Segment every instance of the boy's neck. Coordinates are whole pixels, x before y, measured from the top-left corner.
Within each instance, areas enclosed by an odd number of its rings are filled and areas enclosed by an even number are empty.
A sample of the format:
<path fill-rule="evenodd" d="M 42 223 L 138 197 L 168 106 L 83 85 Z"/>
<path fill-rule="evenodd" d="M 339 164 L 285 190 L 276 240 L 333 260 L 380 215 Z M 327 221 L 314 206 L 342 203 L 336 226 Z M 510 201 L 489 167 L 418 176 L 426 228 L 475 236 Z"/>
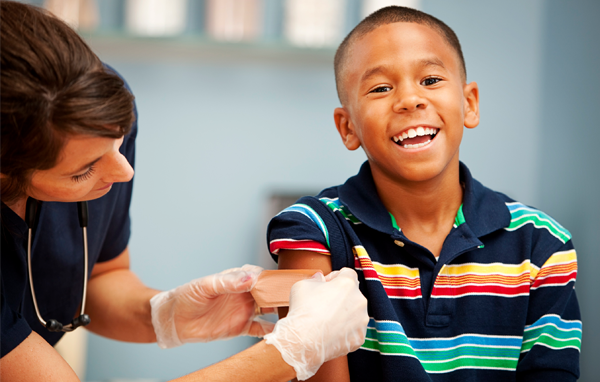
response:
<path fill-rule="evenodd" d="M 426 181 L 418 182 L 400 182 L 374 170 L 373 177 L 380 198 L 385 207 L 394 217 L 398 226 L 409 239 L 427 248 L 438 258 L 443 242 L 453 226 L 456 215 L 463 198 L 463 191 L 459 177 L 459 163 L 457 159 L 449 164 L 440 176 Z"/>

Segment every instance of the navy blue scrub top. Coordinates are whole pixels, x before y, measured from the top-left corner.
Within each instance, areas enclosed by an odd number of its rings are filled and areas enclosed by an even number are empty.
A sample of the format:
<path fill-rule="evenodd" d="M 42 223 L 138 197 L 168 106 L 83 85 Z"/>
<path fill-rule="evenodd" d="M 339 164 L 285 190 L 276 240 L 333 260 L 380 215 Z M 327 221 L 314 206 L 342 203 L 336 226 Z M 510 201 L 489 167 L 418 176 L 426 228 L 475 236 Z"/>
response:
<path fill-rule="evenodd" d="M 76 203 L 43 202 L 32 246 L 32 271 L 38 306 L 44 320 L 55 319 L 64 324 L 70 323 L 78 309 L 82 298 L 83 268 L 84 260 L 82 230 L 79 225 Z M 27 251 L 28 225 L 2 202 L 1 215 L 2 225 L 0 281 L 1 285 L 1 356 L 3 357 L 25 340 L 33 329 L 53 346 L 64 334 L 47 331 L 38 321 L 33 304 L 27 276 Z M 88 236 L 89 259 L 88 278 L 95 263 L 114 259 L 126 249 L 130 234 L 130 223 L 129 210 L 132 192 L 133 181 L 125 183 L 115 183 L 105 196 L 88 202 L 89 209 Z M 126 136 L 120 149 L 133 167 L 138 122 L 134 122 L 131 132 Z"/>

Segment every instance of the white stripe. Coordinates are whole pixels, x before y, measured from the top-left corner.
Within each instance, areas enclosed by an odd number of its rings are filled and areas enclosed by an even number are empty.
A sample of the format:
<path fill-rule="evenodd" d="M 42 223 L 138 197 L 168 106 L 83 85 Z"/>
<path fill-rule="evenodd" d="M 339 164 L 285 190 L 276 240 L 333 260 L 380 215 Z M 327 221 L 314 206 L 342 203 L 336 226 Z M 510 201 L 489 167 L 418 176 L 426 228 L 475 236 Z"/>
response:
<path fill-rule="evenodd" d="M 428 342 L 431 341 L 439 341 L 454 340 L 463 337 L 468 337 L 466 336 L 473 337 L 481 338 L 502 339 L 520 339 L 523 337 L 517 336 L 488 335 L 473 333 L 466 333 L 452 337 L 443 337 L 421 338 L 409 338 L 410 341 Z"/>
<path fill-rule="evenodd" d="M 569 320 L 563 319 L 560 315 L 556 314 L 548 314 L 539 318 L 536 322 L 540 320 L 545 317 L 553 317 L 557 318 L 561 321 L 567 323 L 579 323 L 581 326 L 581 320 Z M 536 323 L 533 323 L 533 324 L 525 326 L 525 330 L 529 329 L 527 328 L 537 327 L 541 327 L 548 324 L 540 325 L 536 325 Z"/>
<path fill-rule="evenodd" d="M 524 261 L 518 264 L 509 264 L 500 262 L 488 263 L 482 263 L 470 262 L 466 263 L 449 265 L 444 265 L 448 268 L 457 268 L 467 266 L 472 266 L 491 267 L 495 266 L 509 268 L 520 268 L 524 266 L 526 266 L 530 264 L 530 260 L 524 260 Z"/>
<path fill-rule="evenodd" d="M 541 229 L 545 229 L 553 236 L 563 243 L 567 242 L 561 237 L 557 235 L 549 228 L 545 226 L 541 226 L 537 225 L 534 221 L 528 220 L 530 221 L 526 221 L 519 225 L 512 228 L 507 227 L 503 228 L 507 231 L 515 231 L 527 224 L 531 224 L 536 228 Z M 558 229 L 557 230 L 561 232 L 566 236 L 568 237 L 569 235 Z M 540 218 L 540 220 L 544 220 L 548 221 L 546 219 Z M 523 215 L 526 216 L 530 216 L 528 215 Z"/>
<path fill-rule="evenodd" d="M 556 325 L 557 324 L 551 323 L 547 323 L 545 324 L 540 326 L 536 326 L 532 328 L 531 326 L 525 328 L 524 332 L 536 330 L 539 328 L 542 328 L 548 326 L 552 326 L 562 332 L 566 332 L 575 331 L 582 332 L 582 329 L 576 328 L 566 329 L 568 328 L 561 328 Z M 527 342 L 531 342 L 533 339 L 532 340 L 524 341 L 524 343 Z M 539 335 L 541 336 L 543 333 Z"/>
<path fill-rule="evenodd" d="M 428 364 L 438 364 L 447 363 L 460 359 L 466 359 L 464 358 L 470 359 L 503 360 L 511 360 L 513 361 L 518 359 L 518 357 L 511 358 L 507 357 L 487 357 L 477 356 L 466 355 L 462 356 L 458 356 L 450 359 L 445 360 L 427 361 L 421 360 L 420 359 L 421 363 Z"/>
<path fill-rule="evenodd" d="M 454 368 L 445 370 L 437 371 L 427 371 L 427 373 L 432 374 L 439 374 L 452 372 L 458 370 L 464 369 L 481 370 L 511 370 L 511 371 L 515 370 L 514 368 L 496 367 L 492 367 L 472 366 L 459 366 Z"/>
<path fill-rule="evenodd" d="M 451 296 L 442 296 L 432 295 L 431 298 L 442 299 L 460 298 L 470 296 L 493 296 L 507 298 L 513 298 L 525 296 L 529 296 L 529 293 L 525 293 L 513 294 L 510 295 L 498 293 L 485 292 L 467 292 L 469 293 L 464 293 Z"/>
<path fill-rule="evenodd" d="M 546 287 L 562 287 L 567 285 L 572 282 L 576 280 L 576 279 L 574 276 L 573 278 L 563 283 L 551 283 L 545 284 L 535 287 L 531 287 L 530 290 L 535 290 Z"/>
<path fill-rule="evenodd" d="M 448 285 L 450 286 L 445 285 L 439 286 L 441 285 L 434 285 L 434 289 L 454 289 L 465 286 L 498 286 L 508 288 L 516 288 L 530 285 L 529 281 L 526 281 L 519 284 L 513 285 L 509 285 L 498 283 L 463 283 L 455 285 Z"/>
<path fill-rule="evenodd" d="M 368 351 L 377 352 L 383 355 L 398 356 L 402 356 L 412 358 L 419 360 L 417 356 L 416 355 L 401 353 L 390 353 L 382 352 L 382 351 L 378 349 L 374 349 L 363 347 L 361 346 L 360 350 L 364 350 Z"/>
<path fill-rule="evenodd" d="M 521 354 L 528 352 L 536 346 L 543 346 L 549 348 L 553 350 L 561 350 L 570 348 L 572 349 L 576 349 L 579 353 L 581 350 L 579 347 L 570 345 L 568 346 L 560 347 L 556 347 L 543 343 L 536 343 L 532 348 L 521 351 Z"/>

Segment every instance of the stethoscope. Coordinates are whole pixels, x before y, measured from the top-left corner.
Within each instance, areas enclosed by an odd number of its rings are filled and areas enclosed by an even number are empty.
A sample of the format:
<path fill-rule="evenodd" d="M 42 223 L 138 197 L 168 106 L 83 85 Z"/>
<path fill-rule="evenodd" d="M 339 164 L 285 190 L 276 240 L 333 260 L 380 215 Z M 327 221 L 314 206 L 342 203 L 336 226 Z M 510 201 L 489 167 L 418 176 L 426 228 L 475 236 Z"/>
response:
<path fill-rule="evenodd" d="M 29 281 L 33 303 L 38 320 L 45 328 L 52 332 L 70 332 L 81 326 L 86 326 L 91 322 L 90 317 L 84 313 L 86 298 L 87 287 L 88 257 L 87 227 L 88 219 L 88 206 L 86 201 L 77 203 L 79 221 L 83 234 L 84 258 L 83 286 L 81 307 L 79 316 L 73 319 L 71 323 L 66 325 L 61 324 L 58 320 L 52 319 L 45 321 L 40 314 L 34 289 L 31 262 L 31 249 L 33 236 L 33 232 L 39 216 L 39 208 L 40 202 L 32 198 L 28 198 L 26 206 L 26 222 L 29 226 L 28 233 L 27 262 Z"/>

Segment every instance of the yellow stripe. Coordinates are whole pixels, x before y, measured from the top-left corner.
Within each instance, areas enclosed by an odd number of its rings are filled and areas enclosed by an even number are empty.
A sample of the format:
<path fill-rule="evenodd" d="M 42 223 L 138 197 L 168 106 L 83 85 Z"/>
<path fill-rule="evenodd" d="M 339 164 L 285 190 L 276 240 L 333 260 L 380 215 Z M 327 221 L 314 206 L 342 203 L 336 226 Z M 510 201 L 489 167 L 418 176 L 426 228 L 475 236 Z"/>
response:
<path fill-rule="evenodd" d="M 367 252 L 364 247 L 360 246 L 356 246 L 353 248 L 356 255 L 360 258 L 364 259 L 368 259 L 377 273 L 383 277 L 401 277 L 417 279 L 419 278 L 419 272 L 418 268 L 410 268 L 406 266 L 398 264 L 390 265 L 384 265 L 376 262 L 372 262 Z"/>
<path fill-rule="evenodd" d="M 554 253 L 546 262 L 542 267 L 546 267 L 552 265 L 564 263 L 570 263 L 575 262 L 577 261 L 576 252 L 573 248 L 572 250 L 559 252 Z"/>
<path fill-rule="evenodd" d="M 511 264 L 493 263 L 489 264 L 471 263 L 452 265 L 444 265 L 444 268 L 439 273 L 448 276 L 461 276 L 467 274 L 475 274 L 484 276 L 494 274 L 506 276 L 518 276 L 524 274 L 528 274 L 531 270 L 529 260 L 525 260 L 520 264 Z"/>

